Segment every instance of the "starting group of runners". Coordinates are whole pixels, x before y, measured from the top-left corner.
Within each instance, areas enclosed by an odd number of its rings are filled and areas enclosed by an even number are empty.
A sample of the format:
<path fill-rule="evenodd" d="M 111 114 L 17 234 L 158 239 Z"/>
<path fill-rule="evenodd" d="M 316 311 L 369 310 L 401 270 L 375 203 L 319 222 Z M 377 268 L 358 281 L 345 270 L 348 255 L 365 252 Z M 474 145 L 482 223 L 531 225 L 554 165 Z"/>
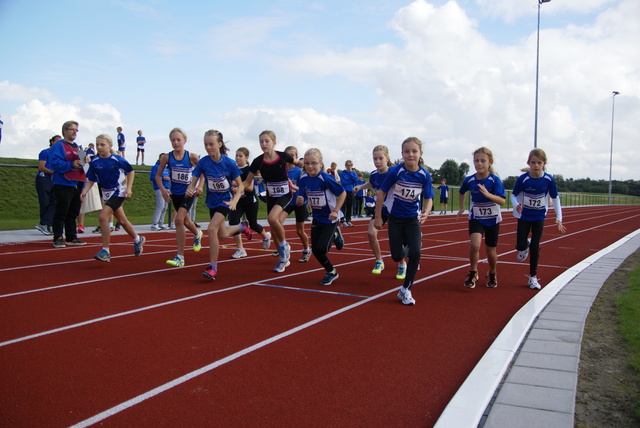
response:
<path fill-rule="evenodd" d="M 187 229 L 194 235 L 193 249 L 200 252 L 203 234 L 188 214 L 194 199 L 206 191 L 206 203 L 211 219 L 207 230 L 210 242 L 210 263 L 201 275 L 213 281 L 218 275 L 219 242 L 233 235 L 239 248 L 232 258 L 247 257 L 240 236 L 252 239 L 254 232 L 262 238 L 262 248 L 267 251 L 273 239 L 278 259 L 273 271 L 282 273 L 290 264 L 291 248 L 285 236 L 284 221 L 291 212 L 296 213 L 296 232 L 303 245 L 301 262 L 307 262 L 312 254 L 326 271 L 320 285 L 330 285 L 340 276 L 327 256 L 331 246 L 342 249 L 344 242 L 340 229 L 341 209 L 347 196 L 344 188 L 332 175 L 325 172 L 322 153 L 318 148 L 308 149 L 300 161 L 294 146 L 278 152 L 275 132 L 267 130 L 259 134 L 260 155 L 248 164 L 249 151 L 240 147 L 236 152 L 235 161 L 230 158 L 221 132 L 211 129 L 204 134 L 204 147 L 208 155 L 201 158 L 184 149 L 188 138 L 182 129 L 174 127 L 169 134 L 172 151 L 161 156 L 156 181 L 165 200 L 174 205 L 177 254 L 166 264 L 176 267 L 185 266 L 184 254 Z M 372 273 L 380 274 L 385 267 L 377 235 L 387 223 L 391 257 L 398 265 L 397 279 L 404 280 L 397 297 L 405 305 L 415 305 L 411 290 L 421 259 L 421 225 L 426 222 L 433 206 L 434 190 L 430 174 L 424 167 L 422 141 L 412 136 L 402 142 L 402 163 L 391 165 L 388 147 L 378 145 L 372 151 L 374 167 L 368 182 L 353 189 L 353 193 L 372 188 L 376 197 L 375 214 L 368 225 L 368 238 L 376 259 Z M 502 181 L 493 171 L 493 153 L 483 146 L 472 153 L 475 172 L 464 179 L 459 191 L 460 204 L 459 217 L 464 211 L 466 193 L 471 193 L 468 218 L 470 242 L 470 271 L 463 285 L 473 289 L 479 280 L 478 265 L 483 236 L 489 265 L 486 287 L 497 287 L 497 247 L 501 217 L 500 207 L 505 204 L 506 194 Z M 565 234 L 560 203 L 554 179 L 545 170 L 547 159 L 543 149 L 533 149 L 527 160 L 529 167 L 517 180 L 511 196 L 518 223 L 516 246 L 518 260 L 523 261 L 530 255 L 529 288 L 540 289 L 537 274 L 540 241 L 545 218 L 552 199 L 558 229 Z M 113 214 L 133 240 L 135 256 L 142 254 L 145 238 L 136 234 L 122 207 L 122 203 L 130 197 L 134 176 L 131 165 L 113 152 L 113 143 L 107 134 L 96 137 L 97 155 L 91 160 L 86 175 L 88 182 L 80 196 L 82 200 L 95 183 L 99 183 L 104 206 L 99 215 L 103 247 L 93 258 L 110 262 L 108 221 Z M 253 190 L 254 179 L 259 176 L 265 183 L 269 233 L 257 221 L 258 201 Z M 308 205 L 313 215 L 310 241 L 304 230 Z M 172 186 L 167 190 L 162 184 L 162 171 L 167 167 Z"/>

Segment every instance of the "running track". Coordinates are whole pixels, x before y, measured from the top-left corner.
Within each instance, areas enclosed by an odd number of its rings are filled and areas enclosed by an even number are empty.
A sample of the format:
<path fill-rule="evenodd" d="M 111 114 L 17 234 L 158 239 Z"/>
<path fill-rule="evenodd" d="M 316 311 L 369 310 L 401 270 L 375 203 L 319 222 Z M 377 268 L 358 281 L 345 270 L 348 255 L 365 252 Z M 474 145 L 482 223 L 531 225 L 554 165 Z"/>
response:
<path fill-rule="evenodd" d="M 94 261 L 91 256 L 100 249 L 99 236 L 87 236 L 88 246 L 53 250 L 50 240 L 0 247 L 0 425 L 10 427 L 106 426 L 432 426 L 453 395 L 513 314 L 536 293 L 526 287 L 528 264 L 515 262 L 515 219 L 506 211 L 501 228 L 497 290 L 483 287 L 487 264 L 481 265 L 479 286 L 472 290 L 461 286 L 468 269 L 467 221 L 433 214 L 423 228 L 422 264 L 413 291 L 417 306 L 405 308 L 395 297 L 401 281 L 395 279 L 396 264 L 386 256 L 386 270 L 380 275 L 369 274 L 374 260 L 367 241 L 365 220 L 343 229 L 345 249 L 329 253 L 341 277 L 328 287 L 318 285 L 324 272 L 313 258 L 306 264 L 296 263 L 301 248 L 292 226 L 286 227 L 294 261 L 283 275 L 271 272 L 277 260 L 261 248 L 259 240 L 245 243 L 250 257 L 231 261 L 232 239 L 221 252 L 218 279 L 212 283 L 199 275 L 208 261 L 207 237 L 201 252 L 186 251 L 187 267 L 175 269 L 163 264 L 176 253 L 174 234 L 166 232 L 148 233 L 143 256 L 135 259 L 130 241 L 122 232 L 113 236 L 111 264 Z M 560 235 L 550 218 L 544 231 L 539 276 L 543 285 L 570 267 L 640 227 L 640 206 L 564 208 L 567 235 Z M 383 250 L 388 251 L 386 231 L 380 233 Z"/>

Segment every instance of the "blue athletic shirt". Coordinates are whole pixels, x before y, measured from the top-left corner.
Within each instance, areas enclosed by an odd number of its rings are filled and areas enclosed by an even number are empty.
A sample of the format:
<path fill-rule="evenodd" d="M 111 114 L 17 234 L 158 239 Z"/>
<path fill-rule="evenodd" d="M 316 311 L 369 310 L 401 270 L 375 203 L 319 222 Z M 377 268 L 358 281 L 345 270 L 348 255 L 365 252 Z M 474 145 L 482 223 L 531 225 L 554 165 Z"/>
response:
<path fill-rule="evenodd" d="M 152 168 L 150 172 L 150 180 L 152 184 L 154 191 L 159 190 L 159 188 L 155 180 L 155 177 L 160 165 L 160 161 L 156 161 L 155 165 Z M 163 186 L 164 188 L 169 189 L 171 184 L 170 181 L 164 180 L 165 177 L 169 177 L 169 172 L 166 165 L 161 174 Z"/>
<path fill-rule="evenodd" d="M 169 152 L 169 157 L 167 165 L 171 179 L 171 184 L 170 188 L 173 195 L 185 195 L 187 188 L 191 182 L 193 168 L 191 164 L 189 151 L 185 151 L 183 159 L 178 162 L 173 155 L 173 151 Z"/>
<path fill-rule="evenodd" d="M 124 197 L 127 189 L 126 182 L 126 175 L 133 171 L 129 162 L 117 155 L 113 154 L 106 158 L 98 156 L 94 156 L 89 164 L 87 174 L 87 178 L 91 181 L 100 183 L 103 201 L 107 201 L 111 196 Z"/>
<path fill-rule="evenodd" d="M 440 192 L 440 198 L 448 198 L 449 196 L 449 186 L 447 185 L 441 185 L 437 187 Z"/>
<path fill-rule="evenodd" d="M 430 173 L 425 168 L 421 167 L 416 171 L 410 171 L 405 168 L 403 163 L 390 167 L 379 189 L 386 193 L 384 204 L 387 208 L 389 214 L 397 218 L 414 218 L 420 216 L 420 198 L 428 199 L 432 199 L 434 195 Z"/>
<path fill-rule="evenodd" d="M 290 179 L 292 184 L 298 186 L 298 181 L 302 175 L 303 174 L 302 169 L 296 166 L 292 167 L 294 168 L 288 169 L 287 173 L 289 178 Z M 291 203 L 290 201 L 289 205 L 296 205 L 296 198 L 292 198 Z M 305 202 L 306 204 L 306 199 Z"/>
<path fill-rule="evenodd" d="M 340 177 L 340 181 L 346 191 L 352 192 L 354 187 L 357 185 L 358 178 L 357 174 L 354 170 L 348 171 L 346 169 L 341 171 L 339 175 Z"/>
<path fill-rule="evenodd" d="M 313 220 L 320 223 L 329 224 L 337 222 L 329 219 L 329 215 L 335 208 L 337 201 L 337 197 L 341 195 L 345 190 L 343 186 L 335 180 L 335 178 L 326 172 L 320 171 L 317 176 L 312 177 L 305 173 L 300 178 L 298 182 L 299 189 L 295 196 L 306 196 L 309 206 L 311 206 L 313 214 Z M 342 213 L 338 212 L 338 219 L 342 217 Z"/>
<path fill-rule="evenodd" d="M 218 162 L 208 156 L 201 158 L 196 166 L 193 170 L 193 177 L 205 176 L 205 185 L 207 190 L 207 194 L 205 203 L 208 208 L 214 208 L 222 206 L 228 207 L 224 202 L 228 202 L 232 199 L 231 190 L 231 185 L 234 180 L 241 176 L 241 172 L 234 160 L 223 154 Z"/>
<path fill-rule="evenodd" d="M 492 226 L 498 223 L 502 220 L 500 205 L 490 200 L 483 195 L 479 189 L 478 185 L 482 184 L 490 193 L 505 198 L 506 194 L 503 184 L 500 178 L 491 172 L 489 176 L 483 179 L 477 179 L 474 173 L 464 179 L 459 191 L 460 194 L 463 194 L 469 190 L 471 197 L 471 203 L 469 211 L 469 219 L 474 219 L 486 226 Z"/>
<path fill-rule="evenodd" d="M 527 171 L 518 178 L 514 186 L 512 194 L 512 199 L 514 206 L 514 216 L 529 221 L 545 220 L 549 206 L 549 196 L 553 199 L 557 220 L 562 221 L 562 214 L 560 202 L 555 181 L 551 175 L 545 172 L 540 178 L 532 178 Z M 522 214 L 518 214 L 515 208 L 518 204 L 523 204 Z"/>
<path fill-rule="evenodd" d="M 38 161 L 45 161 L 45 168 L 50 169 L 51 171 L 50 157 L 51 148 L 49 148 L 42 150 L 39 154 Z M 43 177 L 44 177 L 48 176 L 51 180 L 53 177 L 43 172 L 38 171 L 37 175 Z"/>
<path fill-rule="evenodd" d="M 382 174 L 377 171 L 379 170 L 375 170 L 370 173 L 369 180 L 371 184 L 374 195 L 374 202 L 375 200 L 375 192 L 380 189 L 382 183 L 389 172 L 389 170 Z M 388 210 L 386 205 L 383 205 L 382 215 L 386 217 L 388 216 Z"/>

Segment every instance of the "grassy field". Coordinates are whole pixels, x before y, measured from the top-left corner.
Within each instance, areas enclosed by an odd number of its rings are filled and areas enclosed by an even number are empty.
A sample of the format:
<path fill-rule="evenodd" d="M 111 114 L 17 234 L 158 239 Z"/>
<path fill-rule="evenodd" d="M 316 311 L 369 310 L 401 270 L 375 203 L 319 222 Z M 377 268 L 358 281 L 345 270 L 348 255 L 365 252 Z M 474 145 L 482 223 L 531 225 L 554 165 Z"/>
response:
<path fill-rule="evenodd" d="M 636 266 L 629 276 L 629 287 L 622 294 L 618 296 L 617 302 L 620 331 L 627 345 L 627 350 L 631 358 L 631 363 L 637 373 L 640 375 L 640 266 Z M 640 402 L 637 402 L 635 410 L 636 415 L 640 416 Z"/>

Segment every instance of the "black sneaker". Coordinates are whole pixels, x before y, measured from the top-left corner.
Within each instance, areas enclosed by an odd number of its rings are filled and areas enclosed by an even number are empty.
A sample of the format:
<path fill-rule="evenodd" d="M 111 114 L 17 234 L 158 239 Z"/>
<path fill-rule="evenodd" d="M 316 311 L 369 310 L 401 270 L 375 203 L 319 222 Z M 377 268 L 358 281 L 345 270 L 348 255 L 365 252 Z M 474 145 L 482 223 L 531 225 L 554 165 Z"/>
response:
<path fill-rule="evenodd" d="M 344 239 L 343 239 L 341 231 L 339 227 L 337 227 L 335 232 L 334 235 L 334 239 L 333 241 L 337 250 L 341 250 L 343 248 L 344 244 Z"/>
<path fill-rule="evenodd" d="M 470 288 L 475 288 L 476 281 L 478 280 L 478 276 L 476 271 L 470 271 L 468 275 L 466 280 L 464 282 L 464 286 Z"/>
<path fill-rule="evenodd" d="M 77 238 L 76 238 L 71 241 L 69 241 L 68 240 L 67 245 L 74 246 L 82 246 L 86 245 L 86 241 L 82 241 Z"/>
<path fill-rule="evenodd" d="M 328 272 L 320 283 L 320 285 L 330 285 L 333 281 L 339 277 L 339 276 L 335 268 L 332 272 Z"/>
<path fill-rule="evenodd" d="M 62 238 L 59 238 L 54 241 L 53 246 L 55 248 L 64 248 L 67 246 Z"/>
<path fill-rule="evenodd" d="M 496 273 L 493 273 L 489 272 L 487 276 L 489 279 L 487 283 L 486 284 L 487 287 L 491 288 L 495 288 L 498 286 L 497 277 Z"/>

